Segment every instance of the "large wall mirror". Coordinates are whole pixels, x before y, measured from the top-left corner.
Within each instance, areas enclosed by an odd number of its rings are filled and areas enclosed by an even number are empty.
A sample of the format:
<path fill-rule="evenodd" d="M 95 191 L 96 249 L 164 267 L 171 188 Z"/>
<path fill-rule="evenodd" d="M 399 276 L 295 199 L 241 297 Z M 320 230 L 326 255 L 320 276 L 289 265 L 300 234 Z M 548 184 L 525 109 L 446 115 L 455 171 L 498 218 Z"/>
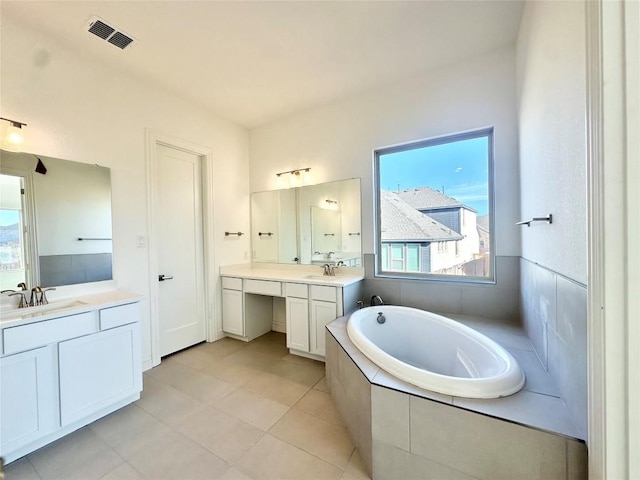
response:
<path fill-rule="evenodd" d="M 251 194 L 251 238 L 253 262 L 317 264 L 344 262 L 348 266 L 362 266 L 361 235 L 360 181 L 356 178 L 283 190 L 259 192 Z"/>
<path fill-rule="evenodd" d="M 30 287 L 36 285 L 48 287 L 112 280 L 112 232 L 110 172 L 108 168 L 31 154 L 0 151 L 0 285 L 2 289 L 15 289 L 20 282 L 24 282 Z"/>

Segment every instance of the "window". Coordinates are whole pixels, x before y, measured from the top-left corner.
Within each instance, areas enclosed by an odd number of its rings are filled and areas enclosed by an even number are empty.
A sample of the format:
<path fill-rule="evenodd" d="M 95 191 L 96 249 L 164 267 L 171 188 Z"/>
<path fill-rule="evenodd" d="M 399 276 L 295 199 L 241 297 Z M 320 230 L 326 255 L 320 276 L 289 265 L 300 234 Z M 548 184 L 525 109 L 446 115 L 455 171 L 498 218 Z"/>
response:
<path fill-rule="evenodd" d="M 478 131 L 426 140 L 377 150 L 375 156 L 377 221 L 376 238 L 378 255 L 376 261 L 376 275 L 404 276 L 414 278 L 450 279 L 477 281 L 493 281 L 492 221 L 493 209 L 492 175 L 493 163 L 493 129 Z"/>

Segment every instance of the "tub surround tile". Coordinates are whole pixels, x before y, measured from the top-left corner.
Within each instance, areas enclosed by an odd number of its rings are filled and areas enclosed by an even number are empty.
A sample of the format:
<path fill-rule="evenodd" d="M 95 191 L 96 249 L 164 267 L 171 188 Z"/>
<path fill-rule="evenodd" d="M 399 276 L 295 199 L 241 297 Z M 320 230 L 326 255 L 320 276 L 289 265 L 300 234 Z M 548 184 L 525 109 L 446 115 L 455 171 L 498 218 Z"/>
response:
<path fill-rule="evenodd" d="M 421 480 L 471 480 L 474 478 L 459 471 L 426 458 L 405 451 L 396 447 L 374 439 L 373 447 L 374 455 L 374 470 L 376 480 L 420 479 Z"/>
<path fill-rule="evenodd" d="M 588 380 L 586 360 L 578 359 L 571 356 L 569 347 L 552 331 L 548 333 L 549 343 L 549 373 L 559 387 L 562 397 L 579 429 L 581 439 L 587 439 L 588 403 Z"/>
<path fill-rule="evenodd" d="M 353 477 L 361 479 L 370 479 L 370 477 L 363 460 L 357 448 L 353 453 L 345 469 L 345 472 Z"/>
<path fill-rule="evenodd" d="M 432 311 L 441 311 L 453 313 L 462 313 L 462 289 L 456 285 L 431 284 L 425 285 L 425 281 L 401 281 L 400 293 L 401 296 L 399 305 L 407 306 Z"/>
<path fill-rule="evenodd" d="M 462 296 L 462 308 L 460 313 L 468 315 L 475 315 L 487 318 L 490 318 L 509 323 L 517 324 L 519 320 L 519 294 L 517 289 L 509 288 L 499 288 L 495 286 L 466 286 L 461 288 Z"/>
<path fill-rule="evenodd" d="M 523 389 L 532 392 L 556 397 L 560 397 L 560 393 L 558 388 L 542 365 L 535 351 L 522 350 L 514 348 L 506 348 L 514 356 L 525 373 L 525 384 Z"/>
<path fill-rule="evenodd" d="M 561 432 L 565 435 L 580 439 L 580 433 L 570 416 L 568 411 L 560 398 L 521 390 L 515 394 L 497 399 L 474 399 L 454 397 L 453 405 L 518 423 L 524 426 L 529 426 L 554 433 Z"/>
<path fill-rule="evenodd" d="M 538 355 L 542 361 L 544 367 L 555 384 L 560 395 L 580 432 L 580 438 L 585 439 L 587 434 L 587 288 L 581 284 L 525 259 L 521 259 L 522 284 L 521 309 L 526 330 Z"/>
<path fill-rule="evenodd" d="M 371 389 L 372 429 L 372 436 L 374 441 L 379 440 L 406 451 L 410 451 L 409 402 L 409 395 L 393 390 L 383 388 L 373 385 Z"/>
<path fill-rule="evenodd" d="M 468 475 L 485 479 L 509 478 L 528 479 L 564 478 L 566 473 L 566 447 L 564 438 L 506 422 L 496 421 L 489 417 L 457 409 L 427 400 L 411 397 L 410 401 L 411 431 L 411 452 L 443 465 L 455 465 L 457 469 Z"/>
<path fill-rule="evenodd" d="M 464 324 L 485 335 L 505 348 L 516 348 L 522 350 L 534 351 L 534 349 L 528 336 L 523 330 L 521 326 L 511 324 L 507 324 L 490 319 L 467 315 L 440 313 L 443 315 Z"/>

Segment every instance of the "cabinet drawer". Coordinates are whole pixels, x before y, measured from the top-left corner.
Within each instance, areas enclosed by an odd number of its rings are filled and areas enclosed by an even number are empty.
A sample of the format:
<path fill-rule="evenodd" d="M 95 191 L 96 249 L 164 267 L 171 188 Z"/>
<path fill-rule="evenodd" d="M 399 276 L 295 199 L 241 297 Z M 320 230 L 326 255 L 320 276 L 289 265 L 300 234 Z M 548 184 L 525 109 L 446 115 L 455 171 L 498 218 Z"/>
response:
<path fill-rule="evenodd" d="M 93 311 L 76 315 L 67 316 L 31 324 L 21 326 L 6 328 L 3 333 L 4 354 L 8 354 L 35 348 L 41 346 L 97 332 L 98 330 L 97 312 Z"/>
<path fill-rule="evenodd" d="M 335 287 L 315 285 L 311 285 L 311 298 L 314 300 L 318 300 L 332 302 L 336 302 L 337 300 Z"/>
<path fill-rule="evenodd" d="M 245 279 L 245 293 L 252 293 L 271 296 L 282 296 L 281 283 L 282 282 L 249 279 Z"/>
<path fill-rule="evenodd" d="M 222 288 L 236 290 L 242 290 L 242 280 L 241 278 L 229 277 L 222 277 Z"/>
<path fill-rule="evenodd" d="M 285 283 L 285 292 L 287 297 L 305 298 L 304 299 L 308 298 L 308 287 L 306 284 L 292 283 Z"/>
<path fill-rule="evenodd" d="M 127 324 L 134 323 L 139 321 L 139 303 L 134 303 L 103 309 L 101 309 L 99 313 L 100 323 L 100 329 L 104 330 Z"/>

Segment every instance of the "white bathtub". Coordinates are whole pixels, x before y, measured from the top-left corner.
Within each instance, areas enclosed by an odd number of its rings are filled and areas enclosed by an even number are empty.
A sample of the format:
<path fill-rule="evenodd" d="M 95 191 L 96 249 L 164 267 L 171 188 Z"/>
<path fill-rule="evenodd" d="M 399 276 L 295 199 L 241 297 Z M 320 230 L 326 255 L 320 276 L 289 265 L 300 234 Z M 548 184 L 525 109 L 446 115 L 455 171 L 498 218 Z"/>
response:
<path fill-rule="evenodd" d="M 454 320 L 426 311 L 400 306 L 376 306 L 360 309 L 350 315 L 347 327 L 348 336 L 358 349 L 378 366 L 398 378 L 422 388 L 447 395 L 472 398 L 496 398 L 513 394 L 523 387 L 525 380 L 523 372 L 514 357 L 498 344 L 480 333 Z M 380 313 L 385 317 L 384 323 L 380 324 L 377 320 Z"/>

